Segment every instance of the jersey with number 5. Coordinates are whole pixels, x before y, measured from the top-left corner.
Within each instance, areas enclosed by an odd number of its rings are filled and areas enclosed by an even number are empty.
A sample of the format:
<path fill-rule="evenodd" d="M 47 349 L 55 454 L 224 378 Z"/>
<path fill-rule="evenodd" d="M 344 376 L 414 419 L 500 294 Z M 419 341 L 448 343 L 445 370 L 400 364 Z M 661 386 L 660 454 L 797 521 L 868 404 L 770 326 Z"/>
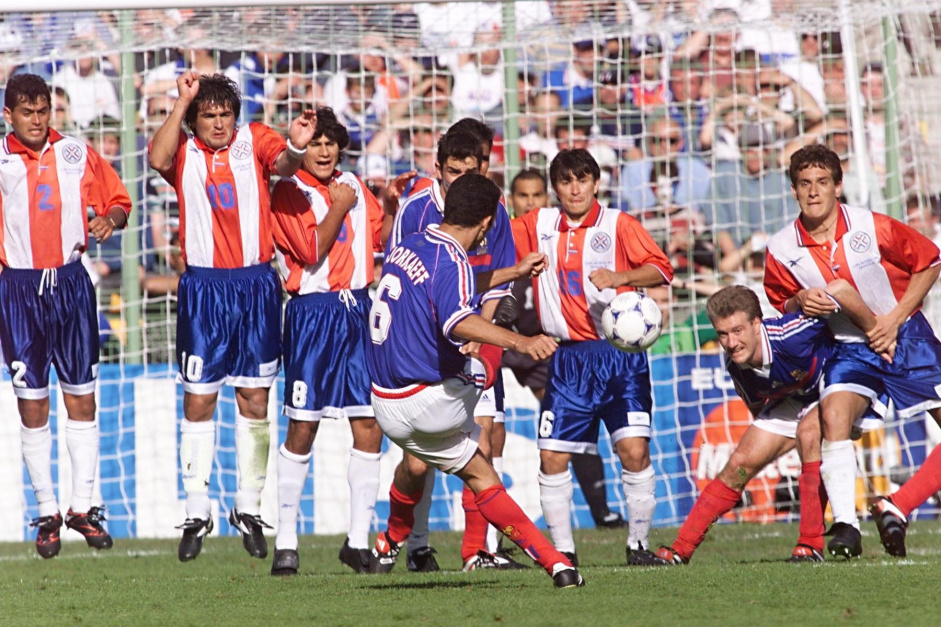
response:
<path fill-rule="evenodd" d="M 87 246 L 89 209 L 99 216 L 105 216 L 112 207 L 120 207 L 126 212 L 131 211 L 131 202 L 125 187 L 114 169 L 82 140 L 63 135 L 50 128 L 47 148 L 38 154 L 22 145 L 13 134 L 7 136 L 0 147 L 0 219 L 2 226 L 0 233 L 0 265 L 19 269 L 40 269 L 57 268 L 77 259 Z"/>
<path fill-rule="evenodd" d="M 189 266 L 232 269 L 270 262 L 274 254 L 269 182 L 277 158 L 286 146 L 285 140 L 271 128 L 259 123 L 252 123 L 237 129 L 229 145 L 217 151 L 212 150 L 196 137 L 190 137 L 181 132 L 178 150 L 170 170 L 163 175 L 176 189 L 180 210 L 180 238 L 183 257 Z"/>
<path fill-rule="evenodd" d="M 601 314 L 616 293 L 634 289 L 626 286 L 616 289 L 598 290 L 588 278 L 594 270 L 601 269 L 622 272 L 652 264 L 663 276 L 665 284 L 672 280 L 673 270 L 669 260 L 638 221 L 624 212 L 602 207 L 596 201 L 580 224 L 571 226 L 559 208 L 541 208 L 511 221 L 519 259 L 533 251 L 545 253 L 548 258 L 548 269 L 534 281 L 534 298 L 543 332 L 561 339 L 578 341 L 600 339 Z"/>
<path fill-rule="evenodd" d="M 455 239 L 431 226 L 424 231 L 406 237 L 386 258 L 382 275 L 370 313 L 370 343 L 367 349 L 367 363 L 372 382 L 384 388 L 395 389 L 418 383 L 434 383 L 460 374 L 468 358 L 459 352 L 463 341 L 452 334 L 455 326 L 473 313 L 472 302 L 475 291 L 474 274 L 466 252 Z"/>

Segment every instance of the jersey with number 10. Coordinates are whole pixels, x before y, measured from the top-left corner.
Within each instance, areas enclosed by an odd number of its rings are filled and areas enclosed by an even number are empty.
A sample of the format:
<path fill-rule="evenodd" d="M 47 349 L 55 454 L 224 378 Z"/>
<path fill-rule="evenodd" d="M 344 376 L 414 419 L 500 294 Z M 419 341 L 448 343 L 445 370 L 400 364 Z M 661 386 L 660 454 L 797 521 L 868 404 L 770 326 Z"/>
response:
<path fill-rule="evenodd" d="M 475 293 L 475 279 L 467 253 L 456 240 L 433 225 L 424 231 L 408 236 L 386 258 L 382 275 L 370 314 L 370 344 L 367 351 L 369 373 L 373 383 L 390 390 L 418 383 L 434 383 L 459 375 L 468 359 L 458 348 L 465 342 L 451 336 L 455 326 L 473 313 L 472 300 Z"/>
<path fill-rule="evenodd" d="M 623 272 L 651 264 L 663 275 L 665 284 L 672 280 L 673 270 L 669 260 L 638 221 L 624 212 L 602 207 L 596 202 L 579 225 L 570 225 L 560 208 L 544 208 L 532 211 L 512 221 L 518 256 L 521 260 L 529 251 L 547 254 L 549 267 L 534 282 L 534 297 L 543 332 L 564 340 L 600 340 L 601 314 L 616 293 L 633 290 L 629 287 L 599 290 L 588 280 L 592 271 L 602 268 L 617 272 Z"/>
<path fill-rule="evenodd" d="M 178 150 L 170 170 L 164 178 L 176 188 L 180 211 L 180 237 L 183 257 L 189 266 L 232 269 L 270 262 L 274 254 L 271 219 L 269 182 L 275 161 L 286 146 L 285 140 L 272 129 L 258 122 L 237 128 L 229 145 L 214 152 L 196 137 L 189 137 L 181 131 Z"/>

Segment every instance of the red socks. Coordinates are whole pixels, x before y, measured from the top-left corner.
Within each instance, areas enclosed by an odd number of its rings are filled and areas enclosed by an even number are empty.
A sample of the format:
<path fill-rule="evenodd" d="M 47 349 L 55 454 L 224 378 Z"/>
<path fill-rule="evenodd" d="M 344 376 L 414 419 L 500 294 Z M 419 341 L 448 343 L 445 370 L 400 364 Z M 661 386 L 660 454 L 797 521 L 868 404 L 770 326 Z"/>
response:
<path fill-rule="evenodd" d="M 393 484 L 390 490 L 390 511 L 387 532 L 390 539 L 397 544 L 402 543 L 409 535 L 414 524 L 414 508 L 421 499 L 423 492 L 422 490 L 409 494 L 403 494 Z"/>
<path fill-rule="evenodd" d="M 503 485 L 498 484 L 485 489 L 476 495 L 475 501 L 481 515 L 517 545 L 551 575 L 553 566 L 560 562 L 570 566 L 571 562 L 559 553 L 507 493 Z"/>
<path fill-rule="evenodd" d="M 461 551 L 462 559 L 466 561 L 477 554 L 479 550 L 485 550 L 486 536 L 489 524 L 480 512 L 475 501 L 475 494 L 465 485 L 462 495 L 462 502 L 465 515 L 465 528 L 462 540 Z"/>
<path fill-rule="evenodd" d="M 800 508 L 800 515 L 798 544 L 805 545 L 822 552 L 824 547 L 823 533 L 825 529 L 824 514 L 828 498 L 820 473 L 821 461 L 803 463 L 799 480 Z"/>
<path fill-rule="evenodd" d="M 941 489 L 941 446 L 937 446 L 929 455 L 917 472 L 897 491 L 890 496 L 892 503 L 899 508 L 906 517 L 916 508 L 921 505 L 930 497 Z"/>
<path fill-rule="evenodd" d="M 672 545 L 672 549 L 686 560 L 689 560 L 696 549 L 703 541 L 708 530 L 716 521 L 720 517 L 735 507 L 741 496 L 741 492 L 728 487 L 718 479 L 714 479 L 705 488 L 695 503 Z"/>

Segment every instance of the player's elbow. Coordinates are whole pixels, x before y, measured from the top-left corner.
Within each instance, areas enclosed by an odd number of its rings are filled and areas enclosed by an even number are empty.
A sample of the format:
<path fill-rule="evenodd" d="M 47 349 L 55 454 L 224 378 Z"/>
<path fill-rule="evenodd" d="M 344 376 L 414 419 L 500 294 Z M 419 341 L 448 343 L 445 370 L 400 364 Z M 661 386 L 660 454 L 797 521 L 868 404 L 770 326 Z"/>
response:
<path fill-rule="evenodd" d="M 832 297 L 839 299 L 854 291 L 852 286 L 846 279 L 837 279 L 827 284 L 826 290 Z"/>

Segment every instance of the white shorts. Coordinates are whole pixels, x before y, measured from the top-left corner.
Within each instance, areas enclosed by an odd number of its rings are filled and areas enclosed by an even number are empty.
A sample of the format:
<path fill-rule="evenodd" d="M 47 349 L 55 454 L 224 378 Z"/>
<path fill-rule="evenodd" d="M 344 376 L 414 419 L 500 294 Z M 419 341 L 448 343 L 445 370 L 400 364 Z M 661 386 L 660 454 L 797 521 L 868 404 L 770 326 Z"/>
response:
<path fill-rule="evenodd" d="M 492 387 L 483 391 L 474 411 L 474 416 L 493 417 L 494 423 L 501 423 L 505 422 L 505 414 L 503 410 L 497 410 L 496 393 L 496 388 Z"/>
<path fill-rule="evenodd" d="M 808 405 L 792 398 L 787 398 L 771 408 L 762 412 L 755 420 L 753 424 L 760 429 L 785 437 L 793 439 L 796 437 L 798 423 L 813 409 L 818 406 L 819 402 L 814 402 Z M 857 419 L 854 426 L 863 431 L 867 431 L 881 427 L 883 423 L 875 411 L 869 410 L 861 418 Z"/>
<path fill-rule="evenodd" d="M 403 449 L 433 467 L 446 473 L 454 473 L 465 467 L 477 450 L 480 428 L 474 421 L 474 409 L 481 394 L 481 389 L 457 378 L 450 378 L 435 384 L 419 384 L 397 389 L 386 389 L 373 384 L 371 397 L 376 419 L 384 434 Z"/>

